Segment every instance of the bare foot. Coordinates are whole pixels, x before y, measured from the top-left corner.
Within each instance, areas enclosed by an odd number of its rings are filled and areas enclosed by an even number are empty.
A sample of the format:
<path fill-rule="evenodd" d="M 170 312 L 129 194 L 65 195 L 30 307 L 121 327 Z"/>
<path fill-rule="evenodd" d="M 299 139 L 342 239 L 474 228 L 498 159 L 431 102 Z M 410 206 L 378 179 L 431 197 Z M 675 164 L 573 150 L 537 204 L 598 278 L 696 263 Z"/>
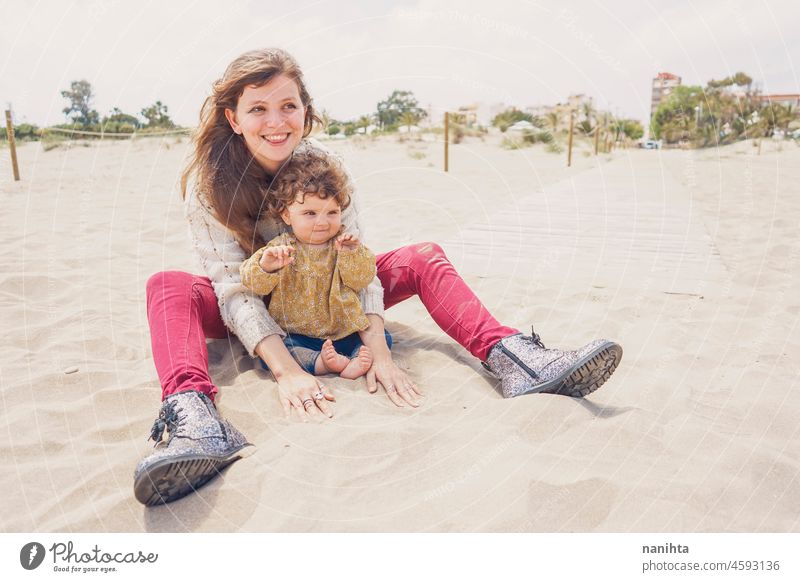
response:
<path fill-rule="evenodd" d="M 315 372 L 320 373 L 339 373 L 346 369 L 352 360 L 341 354 L 337 353 L 330 338 L 323 343 L 320 356 L 317 360 Z"/>
<path fill-rule="evenodd" d="M 355 358 L 351 359 L 349 363 L 346 367 L 340 374 L 341 378 L 351 379 L 355 379 L 365 375 L 372 365 L 373 357 L 370 349 L 363 345 L 359 350 L 358 354 Z"/>

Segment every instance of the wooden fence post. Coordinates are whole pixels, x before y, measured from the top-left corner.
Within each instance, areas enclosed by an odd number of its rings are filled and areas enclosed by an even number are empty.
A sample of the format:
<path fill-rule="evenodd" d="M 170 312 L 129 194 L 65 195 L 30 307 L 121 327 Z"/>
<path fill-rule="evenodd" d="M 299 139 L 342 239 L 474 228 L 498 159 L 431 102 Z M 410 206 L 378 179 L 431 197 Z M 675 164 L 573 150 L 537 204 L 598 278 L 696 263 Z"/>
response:
<path fill-rule="evenodd" d="M 569 128 L 568 147 L 568 151 L 567 166 L 571 168 L 572 154 L 573 140 L 574 118 L 574 113 L 571 109 L 570 114 L 570 123 Z"/>
<path fill-rule="evenodd" d="M 19 182 L 20 178 L 16 151 L 14 131 L 11 114 L 11 110 L 5 110 L 6 128 L 12 163 L 14 180 Z"/>
<path fill-rule="evenodd" d="M 445 111 L 444 118 L 444 171 L 448 173 L 449 167 L 449 113 Z"/>
<path fill-rule="evenodd" d="M 599 139 L 600 129 L 599 120 L 595 118 L 595 124 L 594 155 L 596 156 L 598 155 Z"/>

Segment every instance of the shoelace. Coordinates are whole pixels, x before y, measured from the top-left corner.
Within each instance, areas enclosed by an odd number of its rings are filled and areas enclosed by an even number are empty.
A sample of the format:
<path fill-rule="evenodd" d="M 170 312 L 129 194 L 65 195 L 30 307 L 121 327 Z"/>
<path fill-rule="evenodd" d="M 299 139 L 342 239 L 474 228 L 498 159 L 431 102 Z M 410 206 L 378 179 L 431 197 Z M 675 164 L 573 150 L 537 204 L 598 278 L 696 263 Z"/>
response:
<path fill-rule="evenodd" d="M 534 330 L 533 325 L 531 328 L 531 335 L 529 336 L 521 335 L 522 339 L 528 341 L 542 349 L 547 349 L 538 334 Z M 500 348 L 504 353 L 527 371 L 534 378 L 539 376 L 529 368 L 518 358 L 501 344 L 498 344 Z M 483 368 L 492 374 L 494 374 L 487 362 L 480 362 Z"/>
<path fill-rule="evenodd" d="M 182 424 L 183 419 L 179 413 L 183 410 L 178 408 L 175 402 L 169 401 L 164 404 L 161 410 L 158 418 L 154 421 L 149 439 L 152 439 L 156 445 L 162 440 L 164 430 L 167 429 L 169 433 L 168 444 L 176 434 L 178 429 Z"/>
<path fill-rule="evenodd" d="M 532 343 L 543 349 L 547 349 L 542 341 L 540 337 L 534 330 L 533 325 L 531 328 L 531 336 L 521 336 L 525 339 L 528 340 Z"/>

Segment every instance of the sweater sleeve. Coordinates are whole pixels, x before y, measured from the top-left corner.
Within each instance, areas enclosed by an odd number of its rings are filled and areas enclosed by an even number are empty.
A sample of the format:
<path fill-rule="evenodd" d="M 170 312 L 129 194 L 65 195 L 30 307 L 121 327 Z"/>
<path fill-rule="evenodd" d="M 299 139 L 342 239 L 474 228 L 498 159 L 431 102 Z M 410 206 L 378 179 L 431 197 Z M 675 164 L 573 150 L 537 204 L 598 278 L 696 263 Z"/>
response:
<path fill-rule="evenodd" d="M 375 255 L 365 246 L 362 243 L 358 248 L 348 251 L 343 250 L 337 253 L 337 265 L 339 275 L 343 284 L 356 292 L 358 292 L 367 287 L 375 277 L 376 273 Z"/>
<path fill-rule="evenodd" d="M 375 314 L 383 318 L 384 314 L 383 288 L 378 277 L 374 276 L 368 286 L 359 292 L 359 296 L 364 314 Z M 365 230 L 358 214 L 359 207 L 357 195 L 351 196 L 351 204 L 342 212 L 342 220 L 344 231 L 356 235 L 362 243 L 366 245 Z M 304 147 L 314 148 L 324 153 L 341 166 L 352 185 L 353 178 L 339 156 L 331 151 L 316 140 L 307 138 L 304 142 Z"/>
<path fill-rule="evenodd" d="M 284 337 L 285 333 L 269 314 L 262 298 L 254 294 L 241 283 L 240 266 L 247 256 L 231 232 L 215 218 L 212 212 L 200 199 L 196 190 L 192 189 L 188 193 L 185 207 L 193 249 L 212 285 L 217 296 L 221 316 L 227 328 L 239 338 L 251 356 L 255 356 L 255 348 L 265 337 L 276 334 Z"/>

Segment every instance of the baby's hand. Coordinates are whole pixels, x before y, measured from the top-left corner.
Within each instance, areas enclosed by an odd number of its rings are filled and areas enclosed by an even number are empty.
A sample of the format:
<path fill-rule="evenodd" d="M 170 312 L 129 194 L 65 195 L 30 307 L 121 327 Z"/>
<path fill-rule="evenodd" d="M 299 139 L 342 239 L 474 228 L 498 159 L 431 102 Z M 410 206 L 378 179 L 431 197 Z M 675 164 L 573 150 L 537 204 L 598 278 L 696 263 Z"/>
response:
<path fill-rule="evenodd" d="M 360 246 L 360 242 L 358 238 L 354 235 L 349 233 L 343 233 L 336 238 L 335 244 L 335 248 L 339 251 L 343 250 L 347 251 L 351 251 L 355 250 Z"/>
<path fill-rule="evenodd" d="M 275 272 L 288 265 L 293 263 L 295 259 L 294 255 L 295 249 L 289 245 L 280 245 L 266 248 L 262 255 L 259 264 L 264 271 L 270 273 Z"/>

